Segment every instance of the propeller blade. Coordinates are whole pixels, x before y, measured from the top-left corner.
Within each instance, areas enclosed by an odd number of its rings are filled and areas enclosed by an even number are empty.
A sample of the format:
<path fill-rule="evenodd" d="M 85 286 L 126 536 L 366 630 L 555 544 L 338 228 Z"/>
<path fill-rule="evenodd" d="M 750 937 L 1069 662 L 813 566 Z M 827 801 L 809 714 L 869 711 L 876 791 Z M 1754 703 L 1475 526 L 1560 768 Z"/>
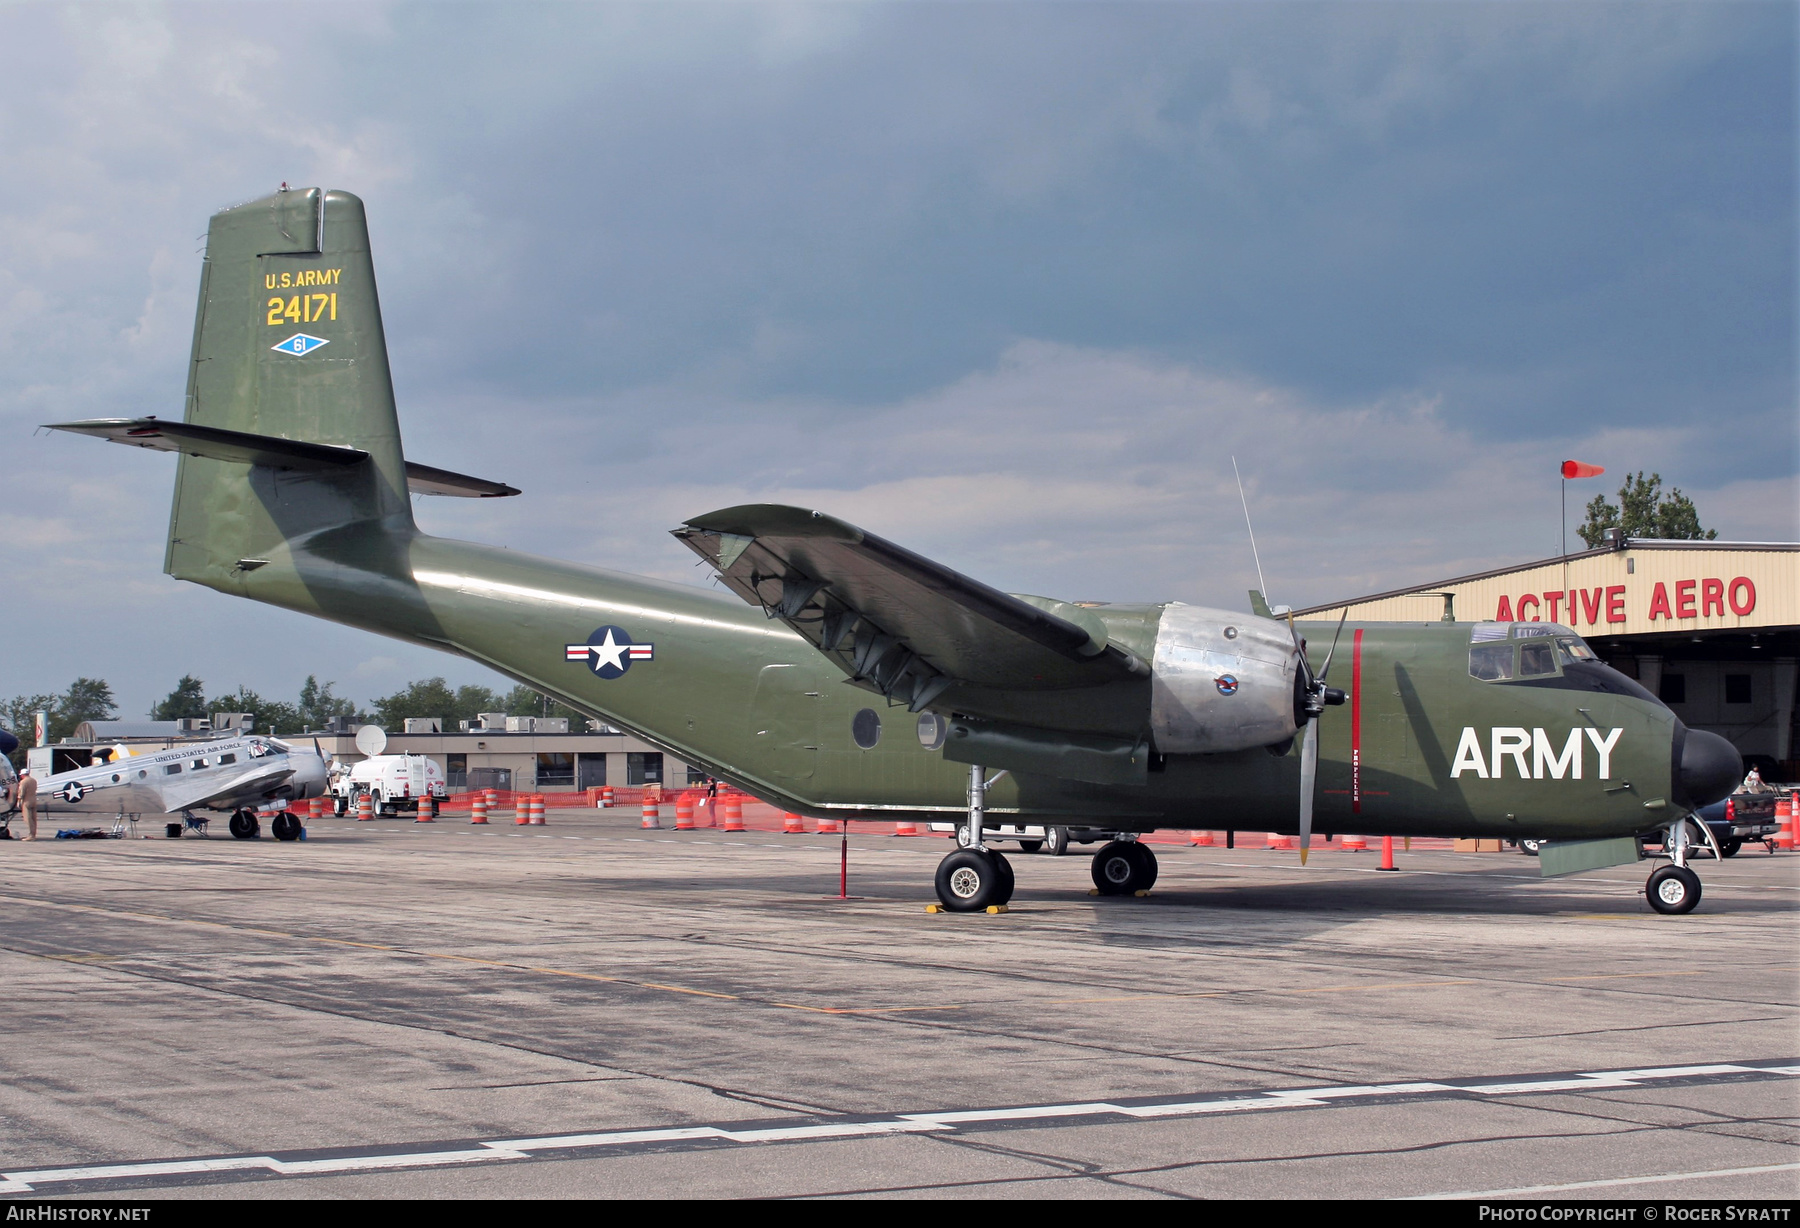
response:
<path fill-rule="evenodd" d="M 1328 676 L 1334 654 L 1346 620 L 1347 620 L 1348 609 L 1346 606 L 1330 647 L 1317 680 L 1323 683 Z"/>
<path fill-rule="evenodd" d="M 1308 722 L 1301 760 L 1299 835 L 1301 864 L 1305 866 L 1310 845 L 1318 758 L 1318 721 L 1314 719 Z"/>

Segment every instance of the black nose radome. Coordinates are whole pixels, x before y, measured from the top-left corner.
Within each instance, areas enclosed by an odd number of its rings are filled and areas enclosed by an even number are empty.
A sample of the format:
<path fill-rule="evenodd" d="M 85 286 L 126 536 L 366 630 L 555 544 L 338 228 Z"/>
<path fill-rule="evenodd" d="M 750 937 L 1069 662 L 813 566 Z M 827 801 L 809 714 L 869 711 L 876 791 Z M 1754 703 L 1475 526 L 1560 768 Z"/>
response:
<path fill-rule="evenodd" d="M 1741 756 L 1735 747 L 1723 737 L 1709 732 L 1689 729 L 1686 733 L 1680 754 L 1677 782 L 1681 802 L 1692 808 L 1699 808 L 1730 796 L 1742 778 L 1744 770 Z"/>

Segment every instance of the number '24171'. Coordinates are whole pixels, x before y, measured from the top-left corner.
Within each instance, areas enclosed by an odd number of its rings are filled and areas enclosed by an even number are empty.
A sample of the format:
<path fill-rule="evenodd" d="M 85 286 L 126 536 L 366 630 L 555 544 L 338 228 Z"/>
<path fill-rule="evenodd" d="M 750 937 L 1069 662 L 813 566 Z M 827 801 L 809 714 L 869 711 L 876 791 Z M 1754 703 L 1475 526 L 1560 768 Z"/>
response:
<path fill-rule="evenodd" d="M 279 296 L 270 298 L 267 303 L 267 326 L 279 326 L 285 321 L 297 323 L 309 323 L 327 319 L 335 321 L 337 314 L 337 292 L 298 295 L 285 299 Z"/>

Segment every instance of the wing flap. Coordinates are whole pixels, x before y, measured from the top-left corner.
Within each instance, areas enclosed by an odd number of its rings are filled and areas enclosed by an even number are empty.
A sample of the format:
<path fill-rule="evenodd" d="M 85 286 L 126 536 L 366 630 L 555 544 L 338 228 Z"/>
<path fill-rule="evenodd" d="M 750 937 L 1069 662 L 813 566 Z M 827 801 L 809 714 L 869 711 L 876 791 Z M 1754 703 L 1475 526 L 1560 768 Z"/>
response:
<path fill-rule="evenodd" d="M 1149 669 L 1138 657 L 1107 641 L 1104 624 L 1089 612 L 1067 604 L 1006 594 L 882 538 L 824 514 L 775 505 L 747 505 L 692 519 L 674 535 L 711 564 L 729 589 L 783 621 L 839 663 L 853 681 L 918 711 L 955 684 L 1028 691 L 1093 686 L 1147 675 Z"/>

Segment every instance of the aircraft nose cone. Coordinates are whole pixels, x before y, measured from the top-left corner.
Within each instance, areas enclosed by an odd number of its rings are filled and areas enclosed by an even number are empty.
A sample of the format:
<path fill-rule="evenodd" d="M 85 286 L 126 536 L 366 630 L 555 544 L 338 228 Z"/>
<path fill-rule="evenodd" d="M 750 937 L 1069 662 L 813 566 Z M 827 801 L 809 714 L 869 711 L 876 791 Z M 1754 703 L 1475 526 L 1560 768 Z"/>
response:
<path fill-rule="evenodd" d="M 1723 737 L 1709 732 L 1689 729 L 1686 735 L 1679 764 L 1678 783 L 1682 801 L 1692 808 L 1698 808 L 1729 797 L 1742 778 L 1744 770 L 1741 756 L 1734 746 Z"/>

